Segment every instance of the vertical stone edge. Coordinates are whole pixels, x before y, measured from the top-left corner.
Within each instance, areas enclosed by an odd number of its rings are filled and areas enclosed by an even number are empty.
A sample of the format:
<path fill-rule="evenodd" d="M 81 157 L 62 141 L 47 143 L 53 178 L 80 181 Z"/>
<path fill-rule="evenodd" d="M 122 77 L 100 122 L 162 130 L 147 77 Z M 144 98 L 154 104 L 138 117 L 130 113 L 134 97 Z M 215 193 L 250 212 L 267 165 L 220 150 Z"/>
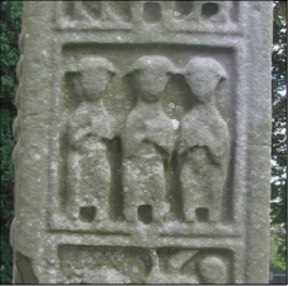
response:
<path fill-rule="evenodd" d="M 21 279 L 19 276 L 19 272 L 17 268 L 16 254 L 17 252 L 16 239 L 17 209 L 16 205 L 18 202 L 17 197 L 18 181 L 17 176 L 18 178 L 19 169 L 18 169 L 21 144 L 20 138 L 21 118 L 21 99 L 23 91 L 23 69 L 24 55 L 23 57 L 24 49 L 24 36 L 25 32 L 24 17 L 24 11 L 22 15 L 21 26 L 21 30 L 18 41 L 18 46 L 20 54 L 19 60 L 17 64 L 16 70 L 16 74 L 18 82 L 18 85 L 15 97 L 15 103 L 17 110 L 17 115 L 14 121 L 13 126 L 13 135 L 16 142 L 12 155 L 12 159 L 14 167 L 15 177 L 15 194 L 14 213 L 14 217 L 10 227 L 10 244 L 12 248 L 13 254 L 12 263 L 13 261 L 12 283 L 21 283 Z"/>
<path fill-rule="evenodd" d="M 13 283 L 39 283 L 41 267 L 41 257 L 43 253 L 43 242 L 45 238 L 46 219 L 45 208 L 46 193 L 49 189 L 48 174 L 48 144 L 49 116 L 51 92 L 49 88 L 49 49 L 50 45 L 49 40 L 51 33 L 51 9 L 52 5 L 48 2 L 34 2 L 28 1 L 23 3 L 22 29 L 19 40 L 19 45 L 21 57 L 17 66 L 17 70 L 19 85 L 17 92 L 16 103 L 18 112 L 14 124 L 13 129 L 17 144 L 13 152 L 13 159 L 15 170 L 15 216 L 11 228 L 11 243 L 13 247 Z"/>
<path fill-rule="evenodd" d="M 246 283 L 269 283 L 269 256 L 270 234 L 270 209 L 271 143 L 271 67 L 273 13 L 273 2 L 269 1 L 251 2 L 250 3 L 250 12 L 248 30 L 249 35 L 247 44 L 249 53 L 249 63 L 247 67 L 248 83 L 250 88 L 247 102 L 248 106 L 247 176 L 247 188 L 246 241 Z"/>

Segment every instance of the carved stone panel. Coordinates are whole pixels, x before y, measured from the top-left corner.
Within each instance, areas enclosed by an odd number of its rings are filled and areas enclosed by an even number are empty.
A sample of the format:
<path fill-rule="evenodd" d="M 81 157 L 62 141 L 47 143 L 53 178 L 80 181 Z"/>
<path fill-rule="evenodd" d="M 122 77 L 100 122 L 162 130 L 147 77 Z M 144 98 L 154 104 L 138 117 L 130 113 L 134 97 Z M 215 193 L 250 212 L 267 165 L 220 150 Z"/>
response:
<path fill-rule="evenodd" d="M 261 283 L 267 280 L 268 263 L 266 247 L 268 243 L 269 169 L 270 120 L 269 115 L 269 48 L 271 37 L 271 4 L 262 2 L 214 1 L 58 1 L 41 3 L 33 2 L 24 4 L 23 30 L 20 38 L 21 56 L 17 69 L 20 82 L 16 101 L 19 111 L 13 127 L 17 143 L 13 156 L 16 169 L 16 216 L 12 229 L 15 266 L 13 282 L 22 283 L 223 283 Z M 251 18 L 252 12 L 259 16 Z"/>
<path fill-rule="evenodd" d="M 133 247 L 87 246 L 61 245 L 58 250 L 58 254 L 62 279 L 62 283 L 68 281 L 79 284 L 88 283 L 156 283 L 187 283 L 191 284 L 206 283 L 212 283 L 216 281 L 219 283 L 231 283 L 233 275 L 231 271 L 231 265 L 233 258 L 233 253 L 228 250 L 177 248 L 172 247 L 168 248 L 145 248 Z"/>
<path fill-rule="evenodd" d="M 152 44 L 148 47 L 129 46 L 125 50 L 119 45 L 119 58 L 115 58 L 114 46 L 107 44 L 98 45 L 81 43 L 62 46 L 63 62 L 63 76 L 59 84 L 62 89 L 62 98 L 59 107 L 64 113 L 57 132 L 59 139 L 56 162 L 59 170 L 54 176 L 56 201 L 50 203 L 50 226 L 55 229 L 94 230 L 116 232 L 120 229 L 127 233 L 134 232 L 135 224 L 144 223 L 146 231 L 166 234 L 167 225 L 176 223 L 183 233 L 189 234 L 196 233 L 218 234 L 237 232 L 237 228 L 233 221 L 235 217 L 240 224 L 242 219 L 237 213 L 237 209 L 233 204 L 233 196 L 239 196 L 229 191 L 229 179 L 237 184 L 231 172 L 233 162 L 231 158 L 233 143 L 230 138 L 234 136 L 236 119 L 232 109 L 233 101 L 233 87 L 228 75 L 235 76 L 231 67 L 236 60 L 232 48 L 223 51 L 220 47 L 213 57 L 207 55 L 212 51 L 208 46 L 204 52 L 192 46 L 176 51 L 171 47 L 164 45 L 160 48 Z M 96 53 L 102 53 L 101 59 Z"/>

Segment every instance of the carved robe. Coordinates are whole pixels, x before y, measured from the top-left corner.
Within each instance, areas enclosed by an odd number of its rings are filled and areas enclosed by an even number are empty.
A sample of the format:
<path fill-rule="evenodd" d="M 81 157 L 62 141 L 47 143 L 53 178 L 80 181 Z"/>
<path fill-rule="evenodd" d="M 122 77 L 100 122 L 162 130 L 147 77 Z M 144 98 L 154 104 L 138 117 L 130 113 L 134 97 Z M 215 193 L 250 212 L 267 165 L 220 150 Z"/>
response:
<path fill-rule="evenodd" d="M 70 203 L 67 207 L 71 208 L 72 215 L 77 217 L 79 208 L 87 206 L 93 206 L 97 208 L 96 218 L 105 219 L 108 213 L 108 200 L 111 182 L 111 170 L 107 155 L 107 146 L 105 141 L 114 138 L 114 132 L 115 120 L 104 111 L 88 104 L 83 104 L 70 119 L 68 123 L 68 138 L 70 149 L 68 157 L 68 170 L 67 179 L 68 191 L 70 199 Z"/>
<path fill-rule="evenodd" d="M 148 205 L 152 207 L 153 213 L 153 219 L 156 221 L 165 215 L 167 208 L 165 201 L 166 188 L 165 175 L 165 167 L 173 150 L 175 142 L 175 133 L 171 121 L 161 108 L 151 108 L 148 106 L 140 106 L 130 113 L 127 120 L 124 136 L 124 151 L 125 157 L 123 169 L 124 176 L 123 180 L 124 184 L 124 192 L 125 212 L 127 219 L 134 220 L 137 215 L 137 207 L 144 205 Z"/>
<path fill-rule="evenodd" d="M 226 178 L 228 157 L 230 148 L 228 128 L 226 123 L 222 118 L 214 105 L 202 104 L 197 106 L 185 116 L 182 121 L 181 130 L 179 152 L 181 156 L 181 163 L 180 180 L 183 199 L 184 211 L 186 221 L 195 221 L 195 213 L 197 209 L 205 209 L 208 213 L 209 221 L 219 221 L 221 213 L 222 196 Z"/>

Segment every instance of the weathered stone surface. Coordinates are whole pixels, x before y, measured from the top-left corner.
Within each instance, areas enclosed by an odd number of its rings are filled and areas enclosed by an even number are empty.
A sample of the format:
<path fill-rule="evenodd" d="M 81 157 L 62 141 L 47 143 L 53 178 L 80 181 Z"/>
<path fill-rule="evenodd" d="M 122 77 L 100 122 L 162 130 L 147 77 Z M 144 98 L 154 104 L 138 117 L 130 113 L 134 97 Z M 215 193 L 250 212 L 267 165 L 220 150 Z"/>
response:
<path fill-rule="evenodd" d="M 268 283 L 270 137 L 270 56 L 272 17 L 272 2 L 226 1 L 49 1 L 24 3 L 23 27 L 19 42 L 21 57 L 16 71 L 20 82 L 16 98 L 18 113 L 13 129 L 17 142 L 13 155 L 16 172 L 16 194 L 15 217 L 11 230 L 11 241 L 14 251 L 14 283 Z"/>

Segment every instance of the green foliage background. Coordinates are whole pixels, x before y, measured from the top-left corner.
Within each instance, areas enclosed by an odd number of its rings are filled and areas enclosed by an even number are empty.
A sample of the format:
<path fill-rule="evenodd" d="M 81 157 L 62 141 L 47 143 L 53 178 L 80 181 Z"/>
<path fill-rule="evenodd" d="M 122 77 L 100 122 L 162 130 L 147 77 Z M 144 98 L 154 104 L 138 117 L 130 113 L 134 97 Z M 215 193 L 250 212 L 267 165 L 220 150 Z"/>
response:
<path fill-rule="evenodd" d="M 14 98 L 17 86 L 17 81 L 15 71 L 19 57 L 18 40 L 21 25 L 22 7 L 22 1 L 3 1 L 0 5 L 0 14 L 1 18 L 0 27 L 0 46 L 1 50 L 0 65 L 0 74 L 1 86 L 0 93 L 0 137 L 0 195 L 0 221 L 1 225 L 0 242 L 0 283 L 11 283 L 12 263 L 12 251 L 9 244 L 9 230 L 13 214 L 13 196 L 14 174 L 13 165 L 11 161 L 11 156 L 15 143 L 12 133 L 12 124 L 16 115 L 16 109 L 14 105 Z"/>
<path fill-rule="evenodd" d="M 271 241 L 272 245 L 271 250 L 271 269 L 276 269 L 284 272 L 287 264 L 287 258 L 286 254 L 287 248 L 287 164 L 287 5 L 286 1 L 274 1 L 273 41 L 272 64 L 272 95 L 273 109 L 272 132 L 272 170 L 271 193 Z"/>
<path fill-rule="evenodd" d="M 1 47 L 0 68 L 1 87 L 0 98 L 0 135 L 0 176 L 0 221 L 1 225 L 0 242 L 0 284 L 10 284 L 12 277 L 12 251 L 9 244 L 9 230 L 13 215 L 13 196 L 14 172 L 11 157 L 15 142 L 12 133 L 12 124 L 16 115 L 16 111 L 14 101 L 17 85 L 16 75 L 15 71 L 17 62 L 19 58 L 18 41 L 18 37 L 20 33 L 22 9 L 23 4 L 22 1 L 2 1 L 0 5 L 1 20 L 0 25 L 0 43 Z M 287 161 L 287 128 L 286 124 L 287 116 L 287 91 L 284 86 L 287 86 L 287 20 L 286 1 L 274 1 L 274 26 L 273 49 L 272 57 L 273 63 L 272 75 L 273 101 L 273 129 L 272 146 L 271 219 L 272 223 L 271 232 L 271 270 L 276 271 L 285 271 L 286 265 L 286 241 L 287 225 L 286 220 L 287 216 L 286 209 L 287 200 L 286 185 Z"/>

